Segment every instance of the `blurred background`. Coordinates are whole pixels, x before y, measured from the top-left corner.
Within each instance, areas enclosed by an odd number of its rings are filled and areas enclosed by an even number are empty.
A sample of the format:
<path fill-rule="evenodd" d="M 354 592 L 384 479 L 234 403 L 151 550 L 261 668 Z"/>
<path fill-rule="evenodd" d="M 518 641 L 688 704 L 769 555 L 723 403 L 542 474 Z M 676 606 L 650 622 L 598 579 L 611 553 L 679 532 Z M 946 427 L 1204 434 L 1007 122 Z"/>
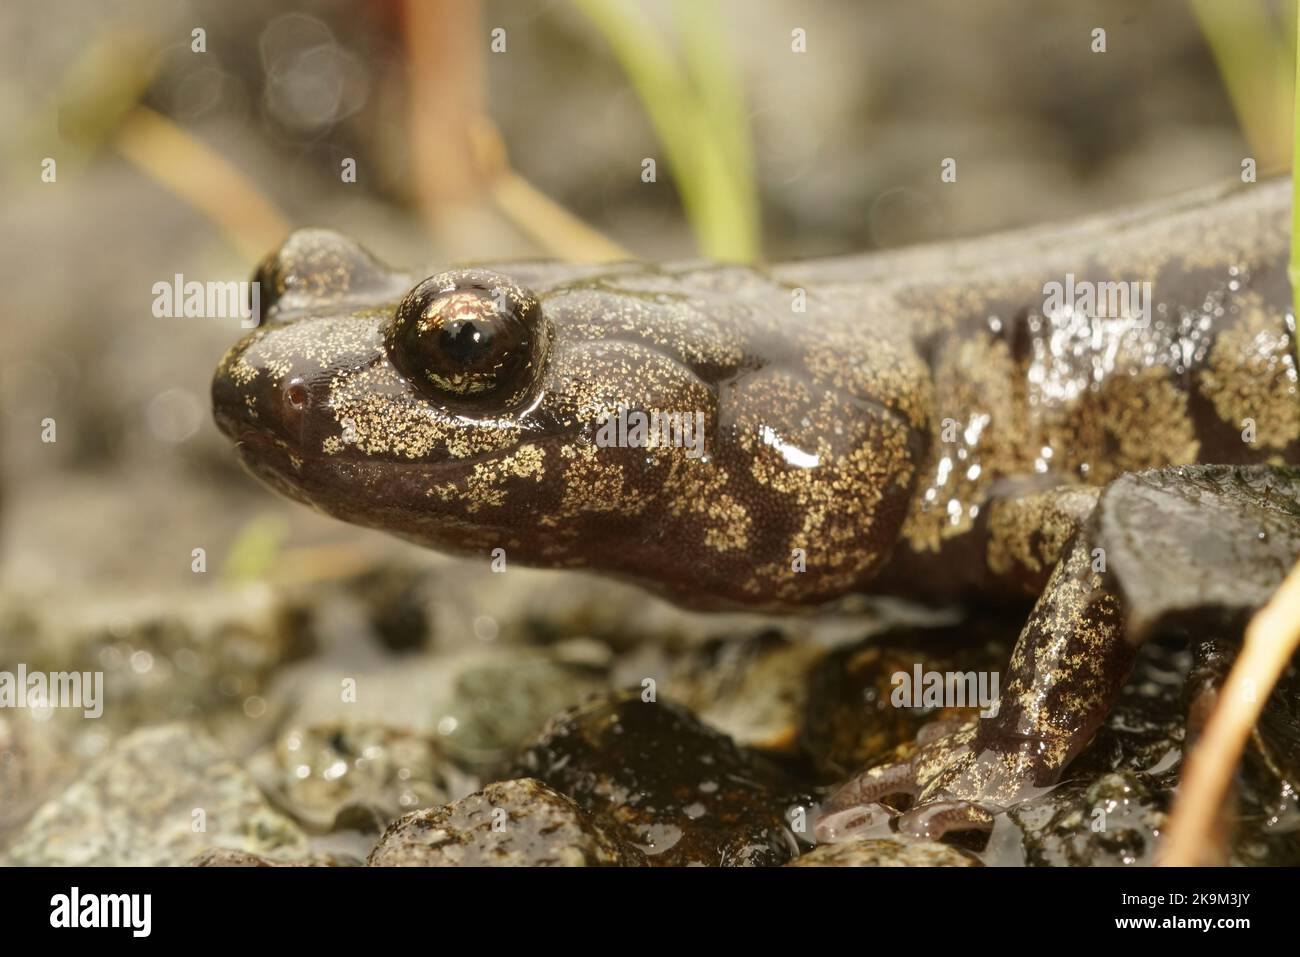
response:
<path fill-rule="evenodd" d="M 208 380 L 220 356 L 241 334 L 237 320 L 154 318 L 152 285 L 178 274 L 202 281 L 244 280 L 291 227 L 316 224 L 347 232 L 392 263 L 430 269 L 450 261 L 520 257 L 774 260 L 865 251 L 1086 214 L 1239 177 L 1243 158 L 1255 158 L 1262 177 L 1289 164 L 1293 4 L 1245 0 L 1099 0 L 1048 5 L 1034 0 L 687 0 L 653 3 L 634 0 L 333 0 L 271 4 L 242 0 L 12 0 L 0 6 L 0 317 L 0 665 L 104 667 L 119 704 L 102 721 L 37 733 L 13 715 L 0 724 L 0 838 L 57 782 L 131 726 L 171 717 L 204 717 L 238 753 L 266 742 L 271 721 L 311 697 L 311 679 L 278 693 L 287 662 L 382 672 L 389 655 L 420 647 L 481 649 L 554 620 L 547 642 L 597 634 L 613 649 L 635 646 L 627 606 L 654 607 L 635 627 L 666 629 L 676 614 L 631 591 L 570 576 L 559 591 L 543 573 L 494 576 L 322 518 L 273 496 L 244 475 L 209 419 Z M 454 672 L 441 667 L 446 702 L 427 684 L 411 720 L 453 733 Z M 958 159 L 958 182 L 940 183 L 942 158 Z M 41 441 L 45 419 L 55 420 L 57 441 Z M 643 181 L 644 159 L 655 159 L 655 181 Z"/>
<path fill-rule="evenodd" d="M 785 3 L 435 0 L 295 3 L 53 1 L 4 4 L 0 85 L 4 202 L 0 210 L 5 346 L 0 371 L 4 434 L 4 579 L 14 582 L 96 581 L 128 572 L 162 583 L 191 576 L 153 548 L 129 547 L 133 527 L 156 535 L 180 528 L 170 517 L 193 484 L 221 476 L 250 500 L 262 494 L 234 471 L 234 458 L 209 423 L 206 386 L 214 363 L 239 334 L 236 321 L 154 319 L 152 284 L 178 273 L 202 280 L 244 279 L 291 227 L 320 224 L 350 233 L 389 262 L 427 268 L 450 261 L 537 256 L 581 259 L 710 257 L 771 260 L 850 252 L 975 233 L 1096 211 L 1234 177 L 1246 155 L 1267 172 L 1289 157 L 1289 3 L 1094 0 L 1046 10 L 1031 0 Z M 81 495 L 105 495 L 98 469 L 131 471 L 152 522 L 64 505 L 62 484 L 94 477 Z M 937 171 L 944 156 L 959 159 L 959 181 L 943 185 Z M 57 443 L 39 442 L 43 418 L 57 419 Z M 92 517 L 117 527 L 112 535 L 90 534 Z M 656 160 L 656 183 L 642 182 L 643 159 Z M 56 160 L 56 182 L 42 181 L 43 159 Z M 1105 29 L 1105 53 L 1093 53 L 1095 28 Z M 355 182 L 343 181 L 344 161 L 355 161 Z"/>

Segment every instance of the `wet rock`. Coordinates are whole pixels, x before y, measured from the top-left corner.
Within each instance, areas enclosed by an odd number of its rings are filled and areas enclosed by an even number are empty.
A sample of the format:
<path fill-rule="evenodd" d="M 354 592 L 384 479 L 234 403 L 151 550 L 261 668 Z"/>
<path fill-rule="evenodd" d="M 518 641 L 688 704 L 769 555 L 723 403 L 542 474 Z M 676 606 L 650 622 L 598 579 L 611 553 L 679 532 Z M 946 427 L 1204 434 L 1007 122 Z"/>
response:
<path fill-rule="evenodd" d="M 1294 663 L 1285 670 L 1266 702 L 1255 730 L 1248 741 L 1241 766 L 1234 780 L 1233 797 L 1236 824 L 1227 854 L 1229 864 L 1251 866 L 1300 866 L 1300 844 L 1295 837 L 1300 828 L 1300 675 Z M 1239 651 L 1238 643 L 1221 639 L 1197 641 L 1193 646 L 1194 664 L 1188 681 L 1190 705 L 1195 717 L 1202 722 L 1207 717 Z"/>
<path fill-rule="evenodd" d="M 274 860 L 252 853 L 221 848 L 214 848 L 200 854 L 188 862 L 188 866 L 197 867 L 342 867 L 361 866 L 362 862 L 354 858 L 334 855 L 315 855 L 305 858 L 289 860 Z"/>
<path fill-rule="evenodd" d="M 1295 838 L 1300 826 L 1300 790 L 1291 780 L 1271 778 L 1256 770 L 1247 774 L 1250 779 L 1244 784 L 1238 805 L 1238 821 L 1227 863 L 1236 866 L 1300 866 L 1300 842 Z"/>
<path fill-rule="evenodd" d="M 368 864 L 378 866 L 621 866 L 643 864 L 643 854 L 623 841 L 614 827 L 590 816 L 571 799 L 536 780 L 522 779 L 495 783 L 452 804 L 414 812 L 393 823 L 370 854 Z"/>
<path fill-rule="evenodd" d="M 1300 555 L 1300 470 L 1268 466 L 1178 466 L 1122 475 L 1104 490 L 1089 533 L 1104 551 L 1129 615 L 1129 635 L 1136 641 L 1148 633 L 1180 624 L 1202 631 L 1208 622 L 1238 626 L 1267 601 Z"/>
<path fill-rule="evenodd" d="M 74 777 L 77 769 L 107 746 L 107 736 L 94 733 L 95 722 L 84 721 L 78 713 L 56 712 L 52 714 L 24 709 L 0 710 L 0 852 L 4 849 L 14 835 L 41 804 Z"/>
<path fill-rule="evenodd" d="M 1160 834 L 1166 823 L 1170 792 L 1153 788 L 1139 775 L 1129 772 L 1117 772 L 1104 775 L 1090 783 L 1074 782 L 1062 785 L 1042 797 L 1024 803 L 1008 812 L 1012 820 L 1023 830 L 1026 863 L 1036 866 L 1120 866 L 1153 864 Z"/>
<path fill-rule="evenodd" d="M 1192 658 L 1186 648 L 1150 642 L 1140 650 L 1130 679 L 1094 740 L 1066 771 L 1066 783 L 1008 812 L 1013 823 L 1022 831 L 1023 849 L 1014 862 L 1034 865 L 1113 866 L 1154 864 L 1157 846 L 1177 784 L 1185 732 L 1184 689 Z"/>
<path fill-rule="evenodd" d="M 971 867 L 983 866 L 977 857 L 969 852 L 951 845 L 934 842 L 909 843 L 883 839 L 867 839 L 820 846 L 791 862 L 789 866 L 816 867 Z"/>
<path fill-rule="evenodd" d="M 545 650 L 516 646 L 463 648 L 449 651 L 394 657 L 341 641 L 334 654 L 282 669 L 268 691 L 268 700 L 293 702 L 280 723 L 285 728 L 365 721 L 437 736 L 445 752 L 473 770 L 508 757 L 554 713 L 576 702 L 593 689 L 605 686 L 608 650 L 590 641 L 567 641 Z"/>
<path fill-rule="evenodd" d="M 279 726 L 286 728 L 304 728 L 350 722 L 366 722 L 408 729 L 415 733 L 437 734 L 437 719 L 451 699 L 455 677 L 464 664 L 463 657 L 427 655 L 377 660 L 368 657 L 354 662 L 317 658 L 281 670 L 268 690 L 268 700 L 289 703 Z"/>
<path fill-rule="evenodd" d="M 415 809 L 447 802 L 458 785 L 459 775 L 448 772 L 446 759 L 435 738 L 369 720 L 341 720 L 283 732 L 272 747 L 259 752 L 249 763 L 249 771 L 275 803 L 301 823 L 316 831 L 347 829 L 379 831 L 401 815 Z"/>
<path fill-rule="evenodd" d="M 536 777 L 570 797 L 590 813 L 616 821 L 626 839 L 646 852 L 650 864 L 779 865 L 796 854 L 799 846 L 789 823 L 806 834 L 803 809 L 813 802 L 798 792 L 780 770 L 758 755 L 736 746 L 730 738 L 702 724 L 684 707 L 664 700 L 645 702 L 637 691 L 602 696 L 553 718 L 539 736 L 522 752 L 509 776 Z"/>
<path fill-rule="evenodd" d="M 182 864 L 214 846 L 279 858 L 301 858 L 307 854 L 306 836 L 288 819 L 270 807 L 247 774 L 206 734 L 190 725 L 178 723 L 141 729 L 123 738 L 59 796 L 46 802 L 30 819 L 4 856 L 8 864 L 47 865 L 145 866 Z"/>
<path fill-rule="evenodd" d="M 390 562 L 365 570 L 348 584 L 350 590 L 362 604 L 376 637 L 388 649 L 397 652 L 418 650 L 431 642 L 430 597 L 438 578 L 425 565 L 410 565 Z"/>
<path fill-rule="evenodd" d="M 1262 758 L 1269 766 L 1273 778 L 1300 784 L 1300 667 L 1294 658 L 1279 680 L 1262 713 L 1259 724 L 1259 746 Z"/>
<path fill-rule="evenodd" d="M 103 672 L 103 722 L 106 727 L 120 730 L 169 721 L 195 719 L 222 708 L 262 709 L 268 677 L 277 667 L 302 655 L 310 645 L 300 619 L 265 586 L 229 588 L 216 585 L 203 591 L 165 596 L 80 594 L 0 596 L 0 626 L 6 661 L 24 663 L 29 671 Z"/>
<path fill-rule="evenodd" d="M 924 671 L 972 671 L 1001 674 L 1019 626 L 1015 623 L 993 619 L 946 626 L 896 628 L 833 651 L 811 669 L 808 679 L 807 703 L 799 743 L 817 771 L 829 782 L 839 780 L 860 767 L 884 759 L 899 746 L 913 740 L 920 728 L 932 721 L 973 717 L 978 708 L 897 707 L 893 700 L 896 674 L 912 675 L 918 663 Z"/>
<path fill-rule="evenodd" d="M 440 715 L 437 726 L 449 753 L 467 768 L 481 772 L 510 758 L 526 740 L 537 734 L 551 716 L 608 687 L 608 649 L 598 643 L 569 641 L 548 650 L 509 649 L 489 658 L 466 663 L 457 674 L 451 699 Z"/>
<path fill-rule="evenodd" d="M 657 659 L 643 652 L 622 665 L 617 672 L 621 686 L 639 686 L 645 678 L 655 678 L 659 693 L 687 706 L 705 723 L 731 736 L 739 745 L 779 752 L 794 752 L 807 703 L 809 669 L 827 653 L 825 647 L 811 641 L 791 637 L 773 628 L 740 637 L 714 638 L 671 657 L 661 653 Z"/>
<path fill-rule="evenodd" d="M 1183 645 L 1148 642 L 1139 652 L 1130 678 L 1094 739 L 1070 767 L 1067 777 L 1093 778 L 1109 772 L 1124 771 L 1145 774 L 1157 789 L 1174 788 L 1182 752 L 1186 726 L 1184 691 L 1192 657 Z"/>

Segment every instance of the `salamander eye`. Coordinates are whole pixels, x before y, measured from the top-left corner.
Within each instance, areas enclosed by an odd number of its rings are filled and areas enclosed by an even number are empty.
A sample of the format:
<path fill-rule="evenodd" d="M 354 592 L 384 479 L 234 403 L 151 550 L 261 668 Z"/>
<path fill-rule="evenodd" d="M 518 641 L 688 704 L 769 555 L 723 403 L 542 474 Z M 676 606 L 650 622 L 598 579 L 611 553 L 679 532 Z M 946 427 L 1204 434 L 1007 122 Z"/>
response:
<path fill-rule="evenodd" d="M 496 398 L 509 405 L 528 393 L 543 359 L 547 336 L 537 297 L 504 276 L 482 270 L 445 272 L 417 284 L 400 303 L 386 334 L 386 347 L 391 361 L 401 374 L 432 398 Z"/>

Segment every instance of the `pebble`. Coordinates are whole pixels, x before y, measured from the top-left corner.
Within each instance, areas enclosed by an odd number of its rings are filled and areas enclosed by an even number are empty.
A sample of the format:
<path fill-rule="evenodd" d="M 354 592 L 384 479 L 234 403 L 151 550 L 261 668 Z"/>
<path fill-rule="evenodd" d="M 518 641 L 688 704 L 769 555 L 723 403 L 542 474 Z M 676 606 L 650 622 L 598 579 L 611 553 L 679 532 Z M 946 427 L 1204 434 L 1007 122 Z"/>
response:
<path fill-rule="evenodd" d="M 368 857 L 369 866 L 631 866 L 643 863 L 643 854 L 623 841 L 615 828 L 592 817 L 569 798 L 536 780 L 522 779 L 497 782 L 452 804 L 413 812 L 392 823 Z"/>

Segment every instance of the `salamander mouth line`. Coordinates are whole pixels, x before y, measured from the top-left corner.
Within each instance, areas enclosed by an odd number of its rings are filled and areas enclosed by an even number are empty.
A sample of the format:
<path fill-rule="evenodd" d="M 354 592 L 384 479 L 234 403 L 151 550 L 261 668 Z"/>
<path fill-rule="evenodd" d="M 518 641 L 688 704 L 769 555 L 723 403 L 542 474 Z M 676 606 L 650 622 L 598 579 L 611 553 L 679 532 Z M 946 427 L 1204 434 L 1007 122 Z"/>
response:
<path fill-rule="evenodd" d="M 404 461 L 368 456 L 353 459 L 344 457 L 340 453 L 308 452 L 295 448 L 285 440 L 256 429 L 243 428 L 235 442 L 237 453 L 246 460 L 259 465 L 269 464 L 263 456 L 269 451 L 301 463 L 291 470 L 294 475 L 313 467 L 338 465 L 379 470 L 389 474 L 423 473 L 435 479 L 451 478 L 476 465 L 513 452 L 518 446 L 508 446 L 461 458 L 447 457 L 434 460 Z M 562 441 L 566 436 L 550 435 L 549 440 Z M 544 435 L 532 440 L 538 442 L 546 440 Z M 522 438 L 528 434 L 520 432 Z M 275 469 L 279 473 L 287 470 Z"/>

